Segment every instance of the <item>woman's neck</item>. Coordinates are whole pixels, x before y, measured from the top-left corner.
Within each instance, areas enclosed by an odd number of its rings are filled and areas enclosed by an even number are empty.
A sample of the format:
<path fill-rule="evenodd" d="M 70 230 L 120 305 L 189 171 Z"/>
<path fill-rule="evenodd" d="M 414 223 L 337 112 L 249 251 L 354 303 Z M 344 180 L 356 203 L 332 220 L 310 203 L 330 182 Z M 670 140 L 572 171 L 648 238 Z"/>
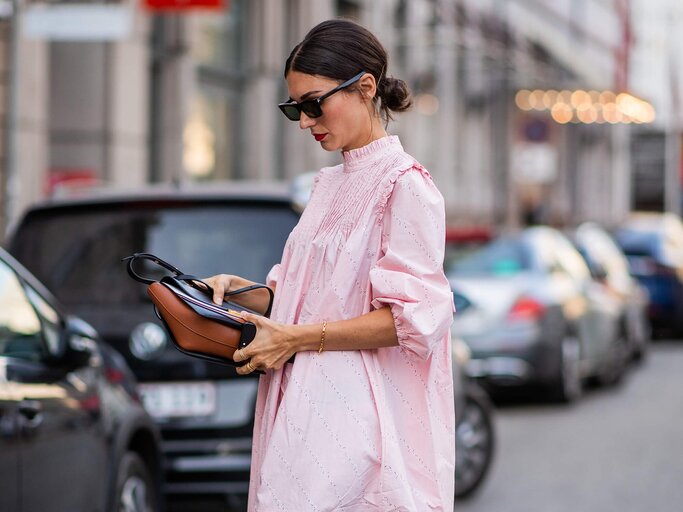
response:
<path fill-rule="evenodd" d="M 366 146 L 371 143 L 388 135 L 383 125 L 379 116 L 373 116 L 369 128 L 367 137 L 360 137 L 355 141 L 342 149 L 342 151 L 348 151 L 360 148 Z"/>

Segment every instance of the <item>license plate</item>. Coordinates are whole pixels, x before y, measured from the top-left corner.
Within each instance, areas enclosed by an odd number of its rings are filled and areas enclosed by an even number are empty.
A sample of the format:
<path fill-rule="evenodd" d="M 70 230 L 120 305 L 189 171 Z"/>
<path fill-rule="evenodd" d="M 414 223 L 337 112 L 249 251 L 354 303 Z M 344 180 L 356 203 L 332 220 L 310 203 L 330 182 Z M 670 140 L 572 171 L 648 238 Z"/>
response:
<path fill-rule="evenodd" d="M 202 416 L 212 415 L 216 409 L 216 391 L 215 384 L 210 382 L 181 382 L 183 383 L 155 384 L 140 384 L 138 389 L 145 408 L 152 417 L 159 418 Z"/>

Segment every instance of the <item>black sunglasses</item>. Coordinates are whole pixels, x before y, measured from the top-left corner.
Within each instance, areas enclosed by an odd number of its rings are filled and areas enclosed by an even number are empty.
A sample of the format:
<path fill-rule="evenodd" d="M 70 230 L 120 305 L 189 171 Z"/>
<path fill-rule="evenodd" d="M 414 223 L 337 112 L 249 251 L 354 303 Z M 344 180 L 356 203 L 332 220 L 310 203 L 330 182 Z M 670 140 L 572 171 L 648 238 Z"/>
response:
<path fill-rule="evenodd" d="M 366 72 L 362 71 L 356 75 L 318 98 L 305 100 L 299 103 L 293 101 L 278 104 L 279 108 L 290 121 L 300 121 L 301 111 L 310 118 L 317 118 L 323 115 L 321 104 L 324 100 L 339 91 L 350 86 L 360 79 Z"/>

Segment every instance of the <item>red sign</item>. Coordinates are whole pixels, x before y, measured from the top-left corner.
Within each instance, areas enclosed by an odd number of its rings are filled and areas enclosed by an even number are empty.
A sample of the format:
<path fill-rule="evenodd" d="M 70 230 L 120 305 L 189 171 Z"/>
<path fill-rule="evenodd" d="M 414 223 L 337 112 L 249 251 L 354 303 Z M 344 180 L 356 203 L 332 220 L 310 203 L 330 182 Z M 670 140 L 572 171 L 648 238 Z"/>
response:
<path fill-rule="evenodd" d="M 65 195 L 76 193 L 80 190 L 86 190 L 91 187 L 98 185 L 99 183 L 96 170 L 91 169 L 51 169 L 46 176 L 45 181 L 45 187 L 44 191 L 46 196 Z"/>
<path fill-rule="evenodd" d="M 152 11 L 179 11 L 202 10 L 227 10 L 229 4 L 229 0 L 143 0 L 143 5 L 145 9 Z"/>

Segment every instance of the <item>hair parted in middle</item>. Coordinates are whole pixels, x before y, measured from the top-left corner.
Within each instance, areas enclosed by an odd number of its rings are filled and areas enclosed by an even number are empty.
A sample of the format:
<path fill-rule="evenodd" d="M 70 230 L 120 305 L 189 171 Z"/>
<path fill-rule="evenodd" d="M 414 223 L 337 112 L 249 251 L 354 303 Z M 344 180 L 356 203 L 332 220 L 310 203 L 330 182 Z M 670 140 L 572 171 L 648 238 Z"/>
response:
<path fill-rule="evenodd" d="M 321 76 L 342 82 L 362 71 L 372 74 L 377 84 L 377 92 L 374 101 L 385 121 L 392 119 L 391 112 L 404 112 L 412 106 L 412 98 L 406 83 L 402 80 L 386 76 L 388 61 L 386 50 L 374 34 L 362 26 L 352 21 L 344 19 L 334 19 L 322 22 L 311 29 L 302 41 L 293 48 L 286 62 L 284 73 L 285 78 L 292 71 Z"/>

